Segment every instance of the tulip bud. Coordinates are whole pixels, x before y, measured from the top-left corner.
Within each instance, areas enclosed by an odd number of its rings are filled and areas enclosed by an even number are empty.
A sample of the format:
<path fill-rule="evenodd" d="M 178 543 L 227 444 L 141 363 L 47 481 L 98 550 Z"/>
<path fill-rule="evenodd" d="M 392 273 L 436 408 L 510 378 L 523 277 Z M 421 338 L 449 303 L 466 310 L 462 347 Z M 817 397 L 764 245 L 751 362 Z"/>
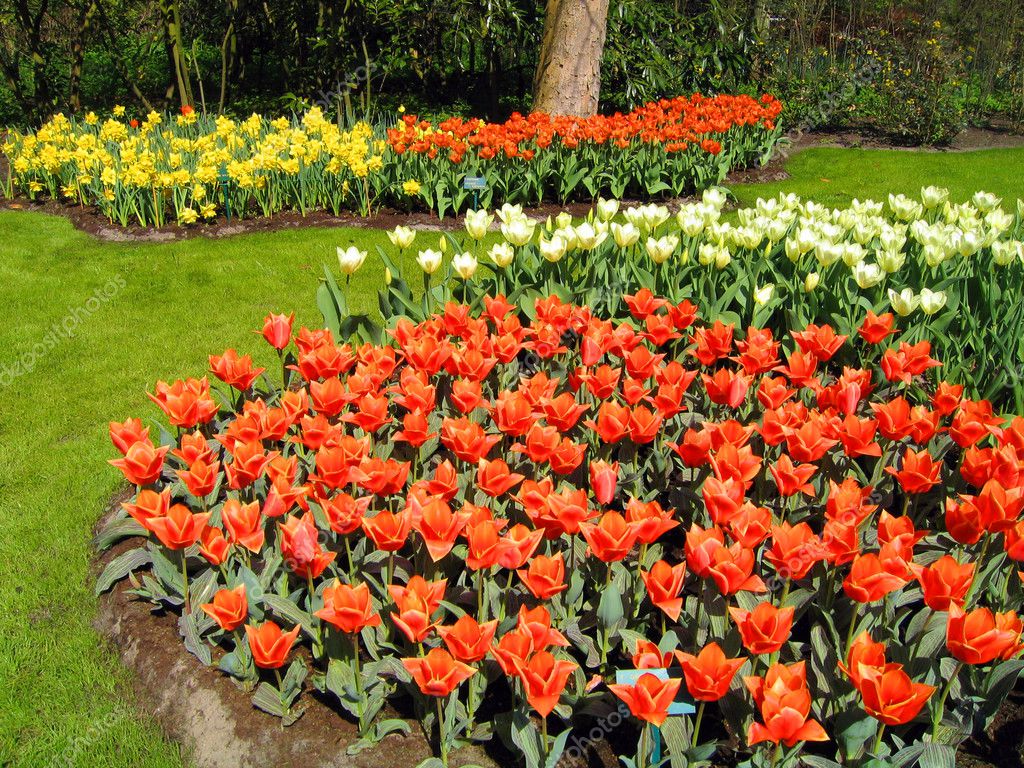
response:
<path fill-rule="evenodd" d="M 774 284 L 768 284 L 755 290 L 754 295 L 755 304 L 759 306 L 765 306 L 771 299 L 774 292 Z"/>
<path fill-rule="evenodd" d="M 449 245 L 448 239 L 443 233 L 439 238 L 439 249 L 442 254 L 447 253 Z"/>
<path fill-rule="evenodd" d="M 805 275 L 804 286 L 804 291 L 807 293 L 811 293 L 818 285 L 820 281 L 820 275 L 816 272 L 812 272 Z"/>
<path fill-rule="evenodd" d="M 542 257 L 546 260 L 553 263 L 560 261 L 567 251 L 567 244 L 564 238 L 557 233 L 549 240 L 544 239 L 542 235 L 539 244 L 539 250 Z"/>
<path fill-rule="evenodd" d="M 625 224 L 612 223 L 610 227 L 613 239 L 619 248 L 627 248 L 633 246 L 640 239 L 640 232 L 634 224 L 628 222 Z"/>
<path fill-rule="evenodd" d="M 390 286 L 392 282 L 393 278 L 390 268 L 385 267 L 385 285 Z"/>
<path fill-rule="evenodd" d="M 611 503 L 615 496 L 619 467 L 618 461 L 610 464 L 604 461 L 592 461 L 589 466 L 591 485 L 595 498 L 600 505 L 605 506 Z"/>

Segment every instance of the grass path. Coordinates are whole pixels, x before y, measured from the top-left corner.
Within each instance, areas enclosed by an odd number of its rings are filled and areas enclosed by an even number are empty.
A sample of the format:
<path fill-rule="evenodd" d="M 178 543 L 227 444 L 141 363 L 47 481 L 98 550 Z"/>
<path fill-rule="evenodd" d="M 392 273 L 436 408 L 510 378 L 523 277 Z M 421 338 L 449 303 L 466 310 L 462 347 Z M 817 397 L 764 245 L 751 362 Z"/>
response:
<path fill-rule="evenodd" d="M 297 311 L 299 323 L 318 324 L 313 294 L 323 263 L 334 263 L 334 246 L 357 242 L 365 249 L 386 241 L 383 233 L 364 230 L 294 230 L 219 240 L 198 239 L 168 244 L 104 245 L 75 230 L 65 220 L 38 214 L 0 212 L 0 281 L 7 319 L 0 327 L 0 649 L 0 766 L 181 766 L 180 750 L 130 707 L 130 686 L 111 649 L 103 647 L 91 624 L 95 609 L 89 574 L 89 537 L 100 510 L 118 487 L 118 474 L 104 464 L 111 455 L 105 423 L 135 414 L 154 419 L 157 412 L 144 395 L 156 379 L 201 374 L 207 367 L 206 356 L 232 346 L 257 353 L 262 364 L 277 362 L 253 332 L 267 311 Z M 952 154 L 816 149 L 797 154 L 788 165 L 793 178 L 784 182 L 735 189 L 745 205 L 757 197 L 788 190 L 830 204 L 896 191 L 915 192 L 924 183 L 948 185 L 959 200 L 980 187 L 1012 199 L 1021 193 L 1024 150 Z M 353 283 L 352 304 L 361 310 L 374 308 L 382 273 L 372 255 Z"/>

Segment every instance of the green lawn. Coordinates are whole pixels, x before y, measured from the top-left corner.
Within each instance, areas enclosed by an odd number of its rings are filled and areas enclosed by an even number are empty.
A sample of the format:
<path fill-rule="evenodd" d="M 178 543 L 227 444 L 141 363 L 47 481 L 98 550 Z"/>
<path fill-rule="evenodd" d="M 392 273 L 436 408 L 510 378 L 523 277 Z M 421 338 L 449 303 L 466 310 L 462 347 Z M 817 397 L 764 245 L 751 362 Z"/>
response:
<path fill-rule="evenodd" d="M 0 212 L 0 274 L 8 319 L 0 328 L 0 643 L 0 766 L 72 765 L 118 767 L 182 765 L 177 747 L 164 739 L 155 725 L 130 710 L 130 686 L 113 650 L 103 647 L 91 626 L 95 608 L 89 573 L 91 527 L 119 484 L 118 474 L 104 463 L 111 455 L 105 423 L 135 414 L 154 419 L 157 412 L 144 395 L 156 379 L 202 373 L 208 355 L 232 346 L 258 352 L 262 363 L 277 361 L 253 331 L 267 311 L 296 311 L 300 323 L 318 323 L 313 294 L 324 263 L 334 264 L 334 247 L 356 241 L 365 249 L 386 241 L 383 233 L 363 230 L 306 230 L 164 244 L 116 245 L 100 243 L 74 230 L 65 220 L 39 214 Z M 959 200 L 980 187 L 1012 199 L 1020 193 L 1024 150 L 952 154 L 810 149 L 793 157 L 790 181 L 735 189 L 742 203 L 786 190 L 833 204 L 895 191 L 913 192 L 928 182 L 948 186 Z M 364 311 L 376 306 L 375 290 L 383 276 L 372 255 L 353 284 L 352 305 Z M 16 359 L 40 351 L 30 370 L 10 378 Z M 48 332 L 66 322 L 75 325 L 72 336 L 45 343 Z M 88 301 L 107 285 L 106 301 Z"/>

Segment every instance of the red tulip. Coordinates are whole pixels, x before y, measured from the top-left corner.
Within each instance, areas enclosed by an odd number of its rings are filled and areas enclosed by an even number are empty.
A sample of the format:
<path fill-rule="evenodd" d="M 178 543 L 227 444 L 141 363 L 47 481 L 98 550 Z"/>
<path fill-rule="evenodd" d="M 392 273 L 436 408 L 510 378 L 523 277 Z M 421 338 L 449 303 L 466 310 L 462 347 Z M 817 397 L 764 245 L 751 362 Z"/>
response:
<path fill-rule="evenodd" d="M 491 461 L 481 458 L 478 463 L 478 469 L 476 481 L 477 487 L 487 495 L 493 498 L 503 495 L 519 484 L 524 479 L 523 475 L 511 472 L 507 463 L 502 458 Z"/>
<path fill-rule="evenodd" d="M 860 633 L 851 645 L 849 651 L 846 664 L 839 662 L 838 666 L 851 680 L 856 688 L 860 688 L 865 669 L 872 669 L 882 670 L 886 667 L 885 644 L 878 642 L 874 642 L 868 632 L 864 631 Z"/>
<path fill-rule="evenodd" d="M 894 326 L 894 314 L 888 313 L 878 316 L 869 310 L 866 318 L 858 330 L 859 335 L 870 344 L 878 344 L 890 335 L 897 332 Z"/>
<path fill-rule="evenodd" d="M 385 510 L 377 513 L 373 518 L 363 518 L 361 524 L 363 529 L 372 540 L 377 548 L 384 551 L 393 552 L 403 548 L 412 526 L 412 518 L 408 511 L 396 513 Z"/>
<path fill-rule="evenodd" d="M 141 419 L 135 418 L 130 418 L 122 423 L 113 421 L 109 422 L 109 433 L 112 443 L 123 456 L 134 443 L 149 440 L 149 429 L 143 427 Z"/>
<path fill-rule="evenodd" d="M 607 506 L 614 499 L 619 471 L 619 462 L 610 463 L 603 461 L 591 461 L 589 465 L 589 472 L 591 485 L 596 501 L 603 506 Z"/>
<path fill-rule="evenodd" d="M 224 504 L 221 511 L 222 521 L 230 542 L 244 547 L 254 554 L 258 554 L 263 547 L 265 536 L 264 525 L 264 518 L 260 510 L 259 501 L 243 505 L 237 499 L 229 498 Z"/>
<path fill-rule="evenodd" d="M 287 565 L 301 578 L 319 578 L 328 565 L 335 560 L 337 553 L 323 550 L 319 540 L 319 533 L 311 512 L 307 512 L 302 517 L 294 516 L 287 518 L 285 523 L 278 525 L 280 551 Z"/>
<path fill-rule="evenodd" d="M 916 453 L 908 448 L 904 451 L 902 468 L 898 471 L 892 467 L 886 467 L 885 471 L 895 477 L 905 492 L 912 494 L 925 493 L 939 483 L 940 464 L 934 461 L 926 449 Z"/>
<path fill-rule="evenodd" d="M 879 554 L 870 553 L 856 556 L 850 571 L 843 583 L 844 592 L 852 599 L 862 603 L 876 602 L 895 590 L 901 589 L 909 580 L 911 575 L 908 565 L 891 545 L 884 545 Z"/>

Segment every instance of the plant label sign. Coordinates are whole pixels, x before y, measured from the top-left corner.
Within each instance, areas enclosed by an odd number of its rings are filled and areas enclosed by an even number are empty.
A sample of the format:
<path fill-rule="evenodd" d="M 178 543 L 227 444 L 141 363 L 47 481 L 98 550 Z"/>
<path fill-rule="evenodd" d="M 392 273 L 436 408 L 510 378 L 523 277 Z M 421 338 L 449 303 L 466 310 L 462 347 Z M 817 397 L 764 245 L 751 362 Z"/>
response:
<path fill-rule="evenodd" d="M 466 190 L 483 190 L 487 188 L 487 181 L 485 177 L 473 176 L 465 176 L 463 182 L 463 188 Z"/>

